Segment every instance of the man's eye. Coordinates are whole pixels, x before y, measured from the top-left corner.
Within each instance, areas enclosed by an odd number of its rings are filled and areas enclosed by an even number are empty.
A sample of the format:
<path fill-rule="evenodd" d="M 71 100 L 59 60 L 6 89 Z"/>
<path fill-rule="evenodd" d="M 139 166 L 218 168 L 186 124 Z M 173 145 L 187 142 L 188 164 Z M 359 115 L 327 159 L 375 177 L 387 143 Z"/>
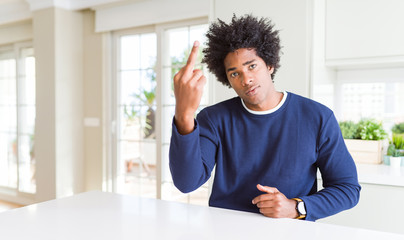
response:
<path fill-rule="evenodd" d="M 258 65 L 255 64 L 253 64 L 248 67 L 251 69 L 257 68 L 255 67 Z"/>
<path fill-rule="evenodd" d="M 230 74 L 231 78 L 232 76 L 233 78 L 238 76 L 238 73 L 236 72 L 234 72 Z"/>

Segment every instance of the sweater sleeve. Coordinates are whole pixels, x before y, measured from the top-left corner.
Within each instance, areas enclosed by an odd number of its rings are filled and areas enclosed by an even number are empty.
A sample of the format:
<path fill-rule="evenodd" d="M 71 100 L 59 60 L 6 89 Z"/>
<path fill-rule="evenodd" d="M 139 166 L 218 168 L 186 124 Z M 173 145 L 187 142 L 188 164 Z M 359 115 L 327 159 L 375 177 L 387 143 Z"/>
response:
<path fill-rule="evenodd" d="M 333 113 L 323 126 L 319 134 L 317 149 L 318 154 L 317 165 L 321 173 L 323 182 L 323 189 L 314 194 L 309 196 L 301 197 L 305 204 L 307 212 L 306 219 L 312 221 L 332 215 L 344 210 L 354 207 L 359 202 L 359 195 L 361 188 L 358 182 L 356 167 L 354 162 L 350 154 L 347 149 L 340 130 L 338 123 Z"/>
<path fill-rule="evenodd" d="M 215 164 L 216 145 L 213 131 L 210 131 L 208 127 L 202 127 L 201 131 L 201 124 L 209 126 L 203 117 L 200 121 L 195 120 L 195 129 L 190 134 L 184 135 L 179 134 L 173 119 L 172 128 L 172 133 L 169 154 L 169 166 L 174 184 L 181 192 L 186 193 L 194 191 L 206 182 L 210 177 Z"/>

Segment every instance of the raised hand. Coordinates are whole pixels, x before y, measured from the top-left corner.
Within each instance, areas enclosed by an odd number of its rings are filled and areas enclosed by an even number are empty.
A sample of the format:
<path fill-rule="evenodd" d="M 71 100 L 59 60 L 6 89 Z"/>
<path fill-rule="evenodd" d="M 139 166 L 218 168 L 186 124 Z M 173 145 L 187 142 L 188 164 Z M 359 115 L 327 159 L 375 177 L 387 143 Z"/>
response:
<path fill-rule="evenodd" d="M 260 211 L 264 216 L 275 218 L 296 218 L 298 215 L 295 207 L 297 201 L 289 199 L 276 188 L 264 186 L 258 184 L 257 189 L 265 193 L 256 197 L 252 201 L 253 204 L 256 204 Z"/>
<path fill-rule="evenodd" d="M 202 70 L 198 69 L 194 69 L 197 57 L 199 46 L 199 42 L 195 41 L 187 62 L 185 66 L 174 76 L 174 92 L 176 100 L 175 117 L 175 124 L 180 134 L 185 135 L 193 131 L 194 129 L 194 116 L 196 111 L 199 106 L 203 92 L 203 89 L 206 82 L 206 78 L 203 74 Z"/>

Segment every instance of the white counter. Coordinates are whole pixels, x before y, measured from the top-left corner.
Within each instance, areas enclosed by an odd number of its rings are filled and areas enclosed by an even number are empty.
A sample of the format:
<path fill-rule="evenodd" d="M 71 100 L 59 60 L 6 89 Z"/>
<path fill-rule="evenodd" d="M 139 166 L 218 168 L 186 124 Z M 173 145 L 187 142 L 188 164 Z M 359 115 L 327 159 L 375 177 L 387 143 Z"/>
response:
<path fill-rule="evenodd" d="M 357 164 L 358 178 L 360 184 L 362 188 L 358 205 L 351 209 L 321 220 L 319 222 L 335 224 L 345 226 L 356 227 L 404 234 L 403 222 L 404 210 L 403 206 L 404 192 L 404 166 L 396 169 L 386 165 Z M 321 176 L 319 175 L 318 186 L 320 190 L 322 186 Z"/>
<path fill-rule="evenodd" d="M 404 167 L 396 168 L 392 168 L 391 166 L 380 164 L 356 164 L 358 176 L 358 180 L 361 185 L 362 183 L 369 184 L 384 185 L 389 186 L 404 187 Z M 321 174 L 318 170 L 317 178 L 321 181 Z"/>
<path fill-rule="evenodd" d="M 289 219 L 271 219 L 258 214 L 185 204 L 152 199 L 148 199 L 102 192 L 90 192 L 71 197 L 50 201 L 22 208 L 0 213 L 0 238 L 10 240 L 17 239 L 50 240 L 93 239 L 102 240 L 139 239 L 143 240 L 152 239 L 166 240 L 175 239 L 292 239 L 328 240 L 337 239 L 364 239 L 368 240 L 377 239 L 404 240 L 404 235 L 385 233 L 376 231 Z"/>
<path fill-rule="evenodd" d="M 358 178 L 359 182 L 362 183 L 372 184 L 385 185 L 393 186 L 404 187 L 404 167 L 397 168 L 397 169 L 387 165 L 380 165 L 374 164 L 376 165 L 366 164 L 357 164 Z"/>

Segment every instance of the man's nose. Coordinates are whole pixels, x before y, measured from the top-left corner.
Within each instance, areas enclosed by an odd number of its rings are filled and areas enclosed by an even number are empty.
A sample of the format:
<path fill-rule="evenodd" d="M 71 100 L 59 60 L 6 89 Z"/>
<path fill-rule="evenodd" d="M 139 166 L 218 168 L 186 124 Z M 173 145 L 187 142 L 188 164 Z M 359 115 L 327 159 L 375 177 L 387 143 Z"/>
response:
<path fill-rule="evenodd" d="M 242 86 L 247 86 L 251 84 L 253 80 L 253 77 L 251 73 L 247 72 L 243 72 L 242 75 L 241 82 Z"/>

